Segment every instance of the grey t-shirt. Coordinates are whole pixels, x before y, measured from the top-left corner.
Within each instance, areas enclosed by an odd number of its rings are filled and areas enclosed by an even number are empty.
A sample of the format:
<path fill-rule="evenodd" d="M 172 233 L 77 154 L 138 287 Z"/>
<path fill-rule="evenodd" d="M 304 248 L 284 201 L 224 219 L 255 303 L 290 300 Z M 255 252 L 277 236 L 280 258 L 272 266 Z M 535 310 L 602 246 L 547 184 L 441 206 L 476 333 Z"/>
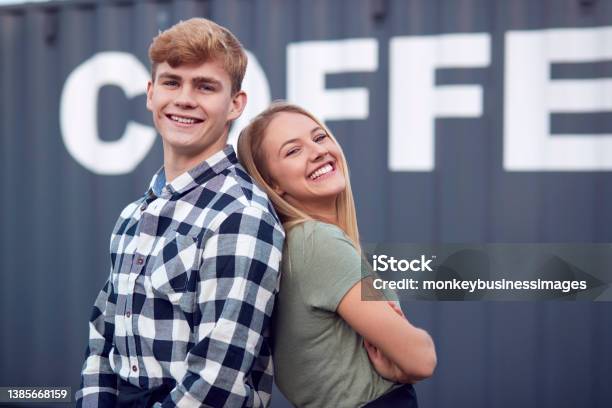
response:
<path fill-rule="evenodd" d="M 362 279 L 360 255 L 346 235 L 336 226 L 316 221 L 309 221 L 288 230 L 283 253 L 280 288 L 273 317 L 273 358 L 275 369 L 275 380 L 278 387 L 291 403 L 299 407 L 351 407 L 360 407 L 389 391 L 395 384 L 381 377 L 374 369 L 363 346 L 363 338 L 348 325 L 336 311 L 340 302 L 349 289 Z"/>

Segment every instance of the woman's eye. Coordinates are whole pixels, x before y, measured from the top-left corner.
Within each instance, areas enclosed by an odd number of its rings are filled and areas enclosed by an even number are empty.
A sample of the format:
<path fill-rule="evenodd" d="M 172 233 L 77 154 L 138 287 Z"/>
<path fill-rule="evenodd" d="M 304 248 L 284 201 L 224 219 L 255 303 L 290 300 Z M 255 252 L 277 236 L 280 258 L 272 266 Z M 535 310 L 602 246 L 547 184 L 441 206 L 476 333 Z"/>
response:
<path fill-rule="evenodd" d="M 323 133 L 324 134 L 320 134 L 316 136 L 315 137 L 314 141 L 318 143 L 324 140 L 327 136 L 327 135 Z"/>
<path fill-rule="evenodd" d="M 298 152 L 299 150 L 299 148 L 293 148 L 287 151 L 286 156 L 290 156 Z"/>

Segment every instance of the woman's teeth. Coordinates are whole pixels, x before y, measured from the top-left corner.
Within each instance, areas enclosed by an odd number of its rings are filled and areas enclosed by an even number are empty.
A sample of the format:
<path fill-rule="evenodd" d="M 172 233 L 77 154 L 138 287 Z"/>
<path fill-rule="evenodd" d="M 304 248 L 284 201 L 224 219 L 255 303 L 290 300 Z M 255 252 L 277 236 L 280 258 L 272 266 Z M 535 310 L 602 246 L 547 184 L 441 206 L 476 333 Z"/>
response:
<path fill-rule="evenodd" d="M 310 179 L 313 180 L 314 180 L 323 175 L 332 171 L 333 169 L 333 167 L 329 164 L 327 164 L 310 175 Z"/>

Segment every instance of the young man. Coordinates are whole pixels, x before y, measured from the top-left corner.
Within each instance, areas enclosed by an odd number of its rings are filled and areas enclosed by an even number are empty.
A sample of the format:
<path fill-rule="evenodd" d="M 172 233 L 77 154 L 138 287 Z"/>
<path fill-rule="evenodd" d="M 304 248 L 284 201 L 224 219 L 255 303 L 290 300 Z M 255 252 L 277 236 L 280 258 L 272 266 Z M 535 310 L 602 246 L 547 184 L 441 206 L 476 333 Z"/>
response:
<path fill-rule="evenodd" d="M 268 199 L 238 163 L 232 147 L 226 145 L 230 123 L 239 117 L 246 103 L 246 94 L 240 89 L 248 61 L 241 45 L 229 31 L 206 19 L 198 18 L 179 23 L 156 37 L 149 50 L 153 75 L 147 90 L 147 104 L 163 142 L 164 165 L 153 178 L 144 197 L 127 206 L 122 212 L 111 236 L 111 274 L 95 303 L 90 323 L 89 345 L 82 373 L 82 388 L 77 394 L 77 406 L 133 406 L 228 407 L 268 405 L 272 386 L 272 365 L 268 329 L 279 277 L 278 272 L 284 233 Z"/>

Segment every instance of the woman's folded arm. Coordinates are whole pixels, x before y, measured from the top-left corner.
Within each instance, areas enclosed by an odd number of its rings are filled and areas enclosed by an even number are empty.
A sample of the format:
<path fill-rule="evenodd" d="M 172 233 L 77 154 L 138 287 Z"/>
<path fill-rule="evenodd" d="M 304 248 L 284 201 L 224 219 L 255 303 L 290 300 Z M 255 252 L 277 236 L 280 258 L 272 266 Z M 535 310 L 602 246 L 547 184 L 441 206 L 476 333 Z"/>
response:
<path fill-rule="evenodd" d="M 395 379 L 399 382 L 414 382 L 430 377 L 433 373 L 437 362 L 435 348 L 432 338 L 425 330 L 415 327 L 404 317 L 400 315 L 385 301 L 362 300 L 362 287 L 364 279 L 353 286 L 345 295 L 340 302 L 337 311 L 342 318 L 371 345 L 377 349 L 403 372 L 404 377 Z"/>

